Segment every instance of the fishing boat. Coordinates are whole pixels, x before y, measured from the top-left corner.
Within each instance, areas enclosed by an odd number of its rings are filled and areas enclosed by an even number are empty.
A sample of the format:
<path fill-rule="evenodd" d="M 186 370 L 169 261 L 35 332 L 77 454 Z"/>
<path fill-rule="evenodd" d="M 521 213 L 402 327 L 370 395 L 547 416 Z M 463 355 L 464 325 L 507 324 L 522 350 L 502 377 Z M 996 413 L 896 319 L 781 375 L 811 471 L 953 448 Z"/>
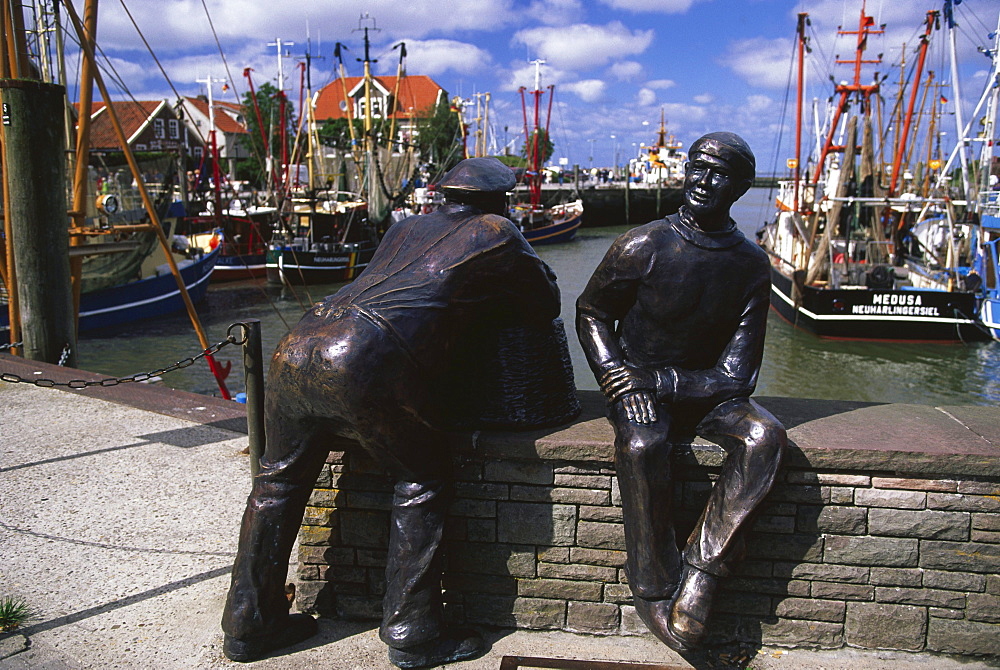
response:
<path fill-rule="evenodd" d="M 184 218 L 188 228 L 186 234 L 192 245 L 200 248 L 207 252 L 214 250 L 216 244 L 220 245 L 218 259 L 211 277 L 211 282 L 222 282 L 262 278 L 266 276 L 266 260 L 267 246 L 272 236 L 277 209 L 268 207 L 249 212 L 234 209 L 224 210 L 220 216 L 202 215 Z M 215 225 L 224 233 L 221 239 L 209 226 Z"/>
<path fill-rule="evenodd" d="M 973 255 L 969 275 L 979 283 L 980 308 L 979 321 L 984 330 L 993 340 L 1000 341 L 1000 241 L 1000 166 L 995 155 L 998 139 L 997 119 L 1000 96 L 996 83 L 1000 74 L 1000 15 L 994 37 L 992 49 L 986 51 L 992 55 L 992 71 L 986 79 L 986 85 L 964 135 L 969 137 L 972 128 L 981 127 L 980 140 L 979 170 L 968 173 L 977 178 L 973 183 L 976 192 L 974 226 L 971 231 Z M 953 19 L 949 14 L 945 19 L 951 31 L 955 29 Z M 954 160 L 955 154 L 965 149 L 965 143 L 961 143 L 948 161 Z M 978 117 L 981 108 L 986 110 Z M 960 162 L 965 163 L 964 157 Z"/>
<path fill-rule="evenodd" d="M 82 293 L 80 300 L 78 331 L 82 333 L 113 328 L 148 319 L 175 313 L 185 309 L 185 304 L 176 280 L 168 264 L 164 263 L 152 269 L 150 274 L 143 278 Z M 192 256 L 177 255 L 176 263 L 192 303 L 197 303 L 205 297 L 208 288 L 209 278 L 221 253 L 221 231 L 216 231 L 216 236 L 220 238 L 213 251 L 203 254 L 199 252 Z M 10 324 L 6 307 L 6 293 L 1 292 L 0 300 L 0 343 L 9 343 Z"/>
<path fill-rule="evenodd" d="M 982 300 L 979 317 L 980 323 L 993 340 L 1000 341 L 1000 259 L 997 252 L 1000 247 L 1000 209 L 997 205 L 995 192 L 990 202 L 992 206 L 983 210 L 981 222 L 985 237 L 980 246 L 980 251 L 975 268 L 984 280 L 982 288 Z"/>
<path fill-rule="evenodd" d="M 402 193 L 390 193 L 386 183 L 397 183 L 399 174 L 408 174 L 414 161 L 410 147 L 397 157 L 386 147 L 376 146 L 373 132 L 374 107 L 379 107 L 391 123 L 388 133 L 391 145 L 396 129 L 397 109 L 373 103 L 371 93 L 376 83 L 371 71 L 369 27 L 359 24 L 374 20 L 365 15 L 358 24 L 364 32 L 363 77 L 351 88 L 363 91 L 364 140 L 354 143 L 355 101 L 348 92 L 347 77 L 339 43 L 335 53 L 344 90 L 343 108 L 347 113 L 354 150 L 350 161 L 342 163 L 343 177 L 350 171 L 357 175 L 358 193 L 332 187 L 334 179 L 328 179 L 326 189 L 314 187 L 315 174 L 326 170 L 313 165 L 320 154 L 312 103 L 308 107 L 308 132 L 301 135 L 308 140 L 308 186 L 295 189 L 286 176 L 282 187 L 285 197 L 278 199 L 285 203 L 281 232 L 275 235 L 268 248 L 265 262 L 268 282 L 286 285 L 328 283 L 351 281 L 366 268 L 380 242 L 379 227 L 391 220 L 394 200 L 401 200 Z M 404 74 L 405 45 L 401 44 L 396 93 Z M 304 73 L 308 75 L 308 54 Z M 309 100 L 313 98 L 309 84 Z"/>
<path fill-rule="evenodd" d="M 272 241 L 266 255 L 266 270 L 269 283 L 289 285 L 328 283 L 351 281 L 366 268 L 380 242 L 374 228 L 368 221 L 368 209 L 366 200 L 356 198 L 346 201 L 326 200 L 322 209 L 313 206 L 311 211 L 296 212 L 287 224 L 288 229 Z"/>
<path fill-rule="evenodd" d="M 207 84 L 207 95 L 204 99 L 186 98 L 189 107 L 207 120 L 209 130 L 201 165 L 197 171 L 189 203 L 197 214 L 183 217 L 178 223 L 177 233 L 186 236 L 190 244 L 206 253 L 216 250 L 214 245 L 222 243 L 211 281 L 218 282 L 263 278 L 265 274 L 265 257 L 277 220 L 277 207 L 261 206 L 245 201 L 228 182 L 220 166 L 220 152 L 218 146 L 216 104 L 213 93 L 213 82 L 222 81 L 209 77 L 198 82 Z M 230 125 L 237 125 L 227 115 L 223 115 Z M 221 237 L 215 233 L 219 230 L 223 232 Z"/>
<path fill-rule="evenodd" d="M 648 146 L 643 145 L 639 156 L 631 160 L 629 166 L 629 176 L 637 188 L 683 189 L 685 166 L 688 158 L 681 142 L 672 134 L 667 131 L 665 111 L 661 109 L 660 123 L 655 144 Z"/>
<path fill-rule="evenodd" d="M 125 324 L 174 313 L 185 309 L 183 298 L 168 265 L 164 264 L 157 267 L 155 274 L 139 280 L 83 294 L 80 301 L 79 331 L 84 332 L 120 326 Z M 221 254 L 222 244 L 217 244 L 213 251 L 182 260 L 176 263 L 193 304 L 205 298 L 210 277 Z M 221 237 L 221 231 L 216 231 L 216 235 Z"/>
<path fill-rule="evenodd" d="M 955 221 L 950 194 L 921 192 L 904 184 L 903 159 L 911 133 L 911 121 L 929 39 L 938 12 L 929 12 L 909 95 L 910 101 L 891 150 L 894 157 L 890 175 L 882 172 L 875 139 L 886 135 L 874 128 L 880 83 L 863 84 L 861 78 L 869 37 L 882 32 L 862 7 L 857 31 L 840 30 L 838 34 L 858 37 L 853 60 L 841 61 L 854 66 L 854 81 L 838 83 L 818 153 L 811 160 L 815 171 L 809 180 L 801 172 L 802 88 L 806 14 L 800 14 L 797 32 L 799 81 L 795 159 L 788 161 L 793 177 L 783 183 L 776 199 L 777 217 L 758 232 L 758 241 L 771 257 L 772 307 L 789 323 L 824 338 L 917 341 L 968 341 L 984 337 L 977 321 L 977 294 L 951 272 L 930 272 L 908 252 L 907 245 L 918 238 L 917 225 L 935 215 Z"/>
<path fill-rule="evenodd" d="M 525 146 L 528 162 L 524 178 L 528 188 L 528 201 L 514 204 L 510 209 L 510 219 L 520 230 L 528 242 L 533 245 L 561 243 L 571 241 L 582 224 L 583 204 L 580 199 L 553 205 L 543 205 L 541 196 L 542 168 L 544 146 L 549 137 L 548 130 L 554 86 L 548 86 L 549 102 L 544 127 L 540 122 L 540 103 L 544 93 L 541 89 L 540 65 L 543 61 L 535 60 L 535 88 L 529 92 L 533 99 L 533 125 L 529 128 L 527 102 L 525 96 L 526 87 L 519 87 L 524 118 Z"/>

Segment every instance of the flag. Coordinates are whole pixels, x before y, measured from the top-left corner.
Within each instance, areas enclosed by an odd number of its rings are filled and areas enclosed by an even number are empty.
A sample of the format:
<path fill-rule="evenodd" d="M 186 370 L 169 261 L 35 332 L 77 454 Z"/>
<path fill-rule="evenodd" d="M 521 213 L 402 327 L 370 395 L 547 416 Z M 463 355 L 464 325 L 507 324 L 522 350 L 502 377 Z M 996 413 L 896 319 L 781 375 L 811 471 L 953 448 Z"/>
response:
<path fill-rule="evenodd" d="M 224 83 L 221 90 L 223 91 L 221 92 L 225 92 L 229 90 L 229 86 L 228 83 Z"/>
<path fill-rule="evenodd" d="M 944 105 L 948 103 L 948 99 L 944 96 L 942 95 L 940 98 L 940 102 L 943 106 Z"/>

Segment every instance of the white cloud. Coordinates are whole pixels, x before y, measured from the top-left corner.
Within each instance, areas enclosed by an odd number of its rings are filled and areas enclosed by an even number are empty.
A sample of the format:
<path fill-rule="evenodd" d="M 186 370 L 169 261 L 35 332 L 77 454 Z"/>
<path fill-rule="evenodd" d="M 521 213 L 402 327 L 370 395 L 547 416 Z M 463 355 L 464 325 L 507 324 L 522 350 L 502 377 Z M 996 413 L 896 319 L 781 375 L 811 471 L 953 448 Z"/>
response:
<path fill-rule="evenodd" d="M 406 62 L 408 72 L 431 76 L 441 75 L 449 70 L 461 74 L 470 74 L 489 66 L 492 61 L 491 54 L 472 44 L 450 40 L 437 39 L 435 40 L 406 40 L 407 57 Z M 388 64 L 381 69 L 383 73 L 395 73 L 396 65 Z"/>
<path fill-rule="evenodd" d="M 669 14 L 680 13 L 685 13 L 696 0 L 601 0 L 601 3 L 616 9 L 634 12 L 665 13 Z"/>
<path fill-rule="evenodd" d="M 335 41 L 349 43 L 354 51 L 360 51 L 361 34 L 356 32 L 360 16 L 370 12 L 378 31 L 369 33 L 374 44 L 393 43 L 402 38 L 420 39 L 429 35 L 462 35 L 464 40 L 469 32 L 498 30 L 522 19 L 513 9 L 513 0 L 449 0 L 445 8 L 436 0 L 305 0 L 292 12 L 275 11 L 274 3 L 239 0 L 208 0 L 207 5 L 215 31 L 226 50 L 253 42 L 263 53 L 276 36 L 296 43 L 294 53 L 304 53 L 307 28 L 315 50 L 321 45 L 328 52 Z M 156 51 L 179 51 L 193 46 L 214 45 L 213 31 L 200 0 L 160 0 L 156 2 L 132 2 L 129 10 Z M 106 11 L 100 15 L 99 39 L 106 45 L 114 45 L 116 49 L 146 51 L 125 11 Z M 371 28 L 371 20 L 360 23 Z"/>
<path fill-rule="evenodd" d="M 620 22 L 616 21 L 603 26 L 579 24 L 557 28 L 541 27 L 517 31 L 512 42 L 524 44 L 542 59 L 556 67 L 571 70 L 584 70 L 605 65 L 613 59 L 644 53 L 654 38 L 654 30 L 630 30 Z"/>
<path fill-rule="evenodd" d="M 707 93 L 694 96 L 693 100 L 697 103 L 705 105 L 710 104 L 716 99 L 713 95 Z"/>
<path fill-rule="evenodd" d="M 644 107 L 654 105 L 657 101 L 657 97 L 656 92 L 648 88 L 641 88 L 636 95 L 636 104 Z"/>
<path fill-rule="evenodd" d="M 721 63 L 737 73 L 752 85 L 770 88 L 783 89 L 787 83 L 793 48 L 792 40 L 784 38 L 771 39 L 759 38 L 753 38 L 732 42 L 727 51 L 720 59 Z"/>
<path fill-rule="evenodd" d="M 622 61 L 614 63 L 610 66 L 609 71 L 611 75 L 620 81 L 632 81 L 642 76 L 644 69 L 641 63 L 633 61 Z"/>
<path fill-rule="evenodd" d="M 645 87 L 655 90 L 663 90 L 671 88 L 676 85 L 673 80 L 665 79 L 661 79 L 657 80 L 653 80 L 645 82 Z"/>
<path fill-rule="evenodd" d="M 747 97 L 747 103 L 743 110 L 751 114 L 765 111 L 771 108 L 773 102 L 771 98 L 765 95 L 751 95 Z"/>
<path fill-rule="evenodd" d="M 560 25 L 571 24 L 585 12 L 579 0 L 535 0 L 529 7 L 526 13 L 528 17 L 547 25 Z"/>
<path fill-rule="evenodd" d="M 586 80 L 564 84 L 561 88 L 573 93 L 585 102 L 591 103 L 596 102 L 603 98 L 606 88 L 604 81 L 593 79 Z"/>

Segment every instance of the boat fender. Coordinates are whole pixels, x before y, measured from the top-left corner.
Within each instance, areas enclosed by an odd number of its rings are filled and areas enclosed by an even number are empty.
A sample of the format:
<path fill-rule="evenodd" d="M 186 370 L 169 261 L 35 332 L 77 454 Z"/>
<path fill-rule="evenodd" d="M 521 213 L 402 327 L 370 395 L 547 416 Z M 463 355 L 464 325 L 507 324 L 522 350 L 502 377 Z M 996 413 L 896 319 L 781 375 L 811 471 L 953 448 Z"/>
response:
<path fill-rule="evenodd" d="M 982 278 L 976 271 L 971 271 L 962 278 L 963 288 L 967 291 L 973 292 L 978 290 L 982 284 Z"/>

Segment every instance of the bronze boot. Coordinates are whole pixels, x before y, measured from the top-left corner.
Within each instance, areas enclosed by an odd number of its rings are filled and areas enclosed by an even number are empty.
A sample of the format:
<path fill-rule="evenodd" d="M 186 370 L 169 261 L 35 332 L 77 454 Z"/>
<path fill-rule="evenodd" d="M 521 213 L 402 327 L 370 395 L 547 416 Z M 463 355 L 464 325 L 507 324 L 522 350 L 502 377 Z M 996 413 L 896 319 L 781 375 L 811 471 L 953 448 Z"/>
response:
<path fill-rule="evenodd" d="M 669 621 L 670 609 L 672 601 L 668 598 L 662 599 L 650 599 L 634 596 L 633 601 L 637 614 L 647 627 L 658 639 L 671 646 L 671 640 L 666 637 L 670 634 L 669 627 Z"/>
<path fill-rule="evenodd" d="M 664 641 L 676 651 L 689 651 L 699 646 L 706 632 L 706 626 L 710 613 L 714 594 L 719 581 L 716 576 L 689 565 L 685 565 L 680 586 L 674 598 L 669 616 L 668 632 L 673 644 L 668 640 Z"/>
<path fill-rule="evenodd" d="M 390 662 L 402 669 L 431 667 L 472 658 L 483 654 L 485 650 L 485 642 L 478 633 L 470 629 L 452 629 L 447 631 L 440 637 L 417 645 L 404 648 L 389 647 L 388 654 Z"/>
<path fill-rule="evenodd" d="M 268 634 L 250 639 L 239 639 L 226 634 L 224 638 L 223 654 L 232 661 L 243 662 L 249 662 L 257 660 L 273 652 L 299 643 L 315 635 L 318 629 L 318 624 L 311 615 L 298 613 L 288 616 L 281 628 Z"/>

